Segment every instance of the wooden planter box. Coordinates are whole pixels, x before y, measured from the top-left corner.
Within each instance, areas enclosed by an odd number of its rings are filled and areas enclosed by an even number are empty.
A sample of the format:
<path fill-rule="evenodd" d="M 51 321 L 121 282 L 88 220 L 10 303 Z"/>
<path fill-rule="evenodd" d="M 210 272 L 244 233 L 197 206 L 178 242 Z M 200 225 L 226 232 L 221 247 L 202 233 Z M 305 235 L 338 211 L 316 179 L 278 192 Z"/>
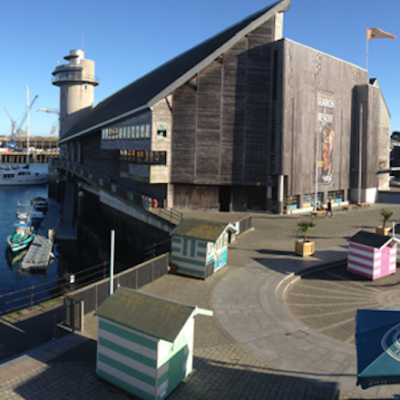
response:
<path fill-rule="evenodd" d="M 388 234 L 391 229 L 391 227 L 384 227 L 386 228 L 380 227 L 376 227 L 376 234 L 385 235 L 383 236 L 388 236 Z"/>
<path fill-rule="evenodd" d="M 302 240 L 296 240 L 295 245 L 295 253 L 303 257 L 311 255 L 313 255 L 315 251 L 315 242 L 313 242 L 309 241 L 305 242 L 301 239 Z"/>

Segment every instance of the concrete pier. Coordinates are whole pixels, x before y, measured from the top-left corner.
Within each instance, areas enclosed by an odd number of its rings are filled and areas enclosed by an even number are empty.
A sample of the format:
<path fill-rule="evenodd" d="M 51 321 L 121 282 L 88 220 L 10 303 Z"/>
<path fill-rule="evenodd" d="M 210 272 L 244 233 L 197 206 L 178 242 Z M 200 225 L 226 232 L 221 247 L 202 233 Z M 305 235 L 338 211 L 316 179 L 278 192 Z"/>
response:
<path fill-rule="evenodd" d="M 58 226 L 60 205 L 52 199 L 48 199 L 48 210 L 29 249 L 23 260 L 21 265 L 22 269 L 27 271 L 32 270 L 46 270 L 53 256 L 52 252 L 55 234 L 55 228 Z"/>

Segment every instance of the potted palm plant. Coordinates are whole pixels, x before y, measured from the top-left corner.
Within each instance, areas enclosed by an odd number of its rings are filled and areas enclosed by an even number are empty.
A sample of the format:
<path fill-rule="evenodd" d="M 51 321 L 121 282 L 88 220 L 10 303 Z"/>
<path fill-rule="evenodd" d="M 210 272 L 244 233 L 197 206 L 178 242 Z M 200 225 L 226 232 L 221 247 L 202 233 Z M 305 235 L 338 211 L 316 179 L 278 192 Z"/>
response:
<path fill-rule="evenodd" d="M 383 222 L 382 226 L 376 227 L 376 233 L 379 234 L 386 236 L 387 236 L 391 228 L 390 227 L 386 227 L 386 224 L 389 220 L 393 214 L 394 213 L 390 211 L 385 209 L 381 209 L 380 214 L 383 219 Z"/>
<path fill-rule="evenodd" d="M 298 230 L 297 228 L 297 233 L 303 234 L 303 239 L 296 240 L 295 245 L 295 253 L 303 257 L 314 254 L 315 250 L 315 242 L 307 240 L 307 236 L 310 230 L 316 226 L 312 221 L 301 221 L 297 223 Z"/>

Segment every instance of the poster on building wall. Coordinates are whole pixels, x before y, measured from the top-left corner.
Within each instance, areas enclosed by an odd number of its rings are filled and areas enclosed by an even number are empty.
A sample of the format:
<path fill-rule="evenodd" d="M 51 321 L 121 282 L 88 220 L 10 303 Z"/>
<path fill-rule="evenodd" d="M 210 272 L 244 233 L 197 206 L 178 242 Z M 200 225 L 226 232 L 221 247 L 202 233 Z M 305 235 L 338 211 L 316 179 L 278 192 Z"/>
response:
<path fill-rule="evenodd" d="M 334 107 L 334 97 L 331 95 L 322 93 L 318 93 L 317 96 L 318 124 L 318 130 L 317 130 L 319 146 L 318 151 L 318 183 L 325 184 L 331 184 L 333 180 L 333 160 L 334 138 L 335 135 L 333 123 Z"/>

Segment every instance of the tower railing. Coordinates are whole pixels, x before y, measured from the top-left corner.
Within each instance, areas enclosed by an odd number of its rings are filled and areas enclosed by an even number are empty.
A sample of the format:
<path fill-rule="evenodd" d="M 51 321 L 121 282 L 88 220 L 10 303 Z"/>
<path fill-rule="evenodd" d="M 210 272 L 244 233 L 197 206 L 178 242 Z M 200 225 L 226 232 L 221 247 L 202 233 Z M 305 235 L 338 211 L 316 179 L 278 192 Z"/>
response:
<path fill-rule="evenodd" d="M 82 81 L 99 84 L 101 79 L 92 75 L 86 75 L 79 72 L 69 72 L 67 73 L 60 73 L 56 75 L 52 78 L 52 83 L 67 81 Z"/>

